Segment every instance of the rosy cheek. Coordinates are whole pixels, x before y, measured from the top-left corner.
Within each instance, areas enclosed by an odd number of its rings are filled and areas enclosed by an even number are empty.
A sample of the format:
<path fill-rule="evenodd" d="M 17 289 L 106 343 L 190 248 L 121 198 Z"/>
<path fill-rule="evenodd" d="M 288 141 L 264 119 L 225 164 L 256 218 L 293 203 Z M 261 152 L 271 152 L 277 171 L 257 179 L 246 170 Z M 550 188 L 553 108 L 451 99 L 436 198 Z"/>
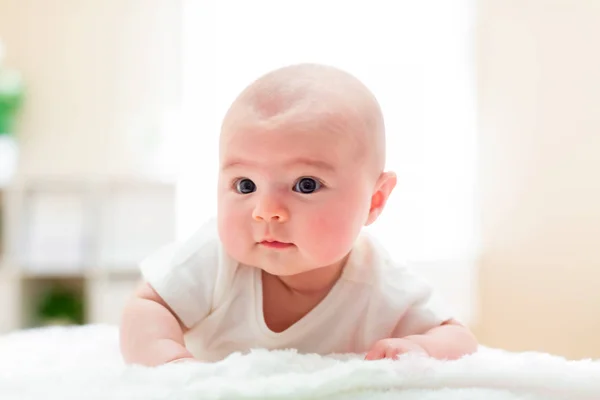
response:
<path fill-rule="evenodd" d="M 222 199 L 219 205 L 219 224 L 222 241 L 227 245 L 235 245 L 244 239 L 241 233 L 243 230 L 243 226 L 242 222 L 244 218 L 242 210 L 233 202 L 227 199 Z"/>
<path fill-rule="evenodd" d="M 306 220 L 306 246 L 311 248 L 313 254 L 324 260 L 334 259 L 341 256 L 351 247 L 353 239 L 357 229 L 355 218 L 349 217 L 351 212 L 356 209 L 341 202 L 336 201 L 329 204 L 324 204 L 317 209 L 312 210 Z M 324 247 L 323 243 L 328 243 Z"/>

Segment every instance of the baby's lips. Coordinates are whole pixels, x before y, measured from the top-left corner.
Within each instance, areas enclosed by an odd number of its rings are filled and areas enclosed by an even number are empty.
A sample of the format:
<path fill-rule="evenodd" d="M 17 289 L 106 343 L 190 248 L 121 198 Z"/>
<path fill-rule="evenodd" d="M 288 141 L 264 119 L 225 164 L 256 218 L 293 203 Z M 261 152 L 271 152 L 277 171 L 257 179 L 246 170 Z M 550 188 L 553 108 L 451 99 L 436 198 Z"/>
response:
<path fill-rule="evenodd" d="M 292 243 L 282 242 L 277 241 L 273 240 L 264 240 L 260 242 L 260 244 L 270 248 L 281 249 L 292 247 L 293 245 Z"/>

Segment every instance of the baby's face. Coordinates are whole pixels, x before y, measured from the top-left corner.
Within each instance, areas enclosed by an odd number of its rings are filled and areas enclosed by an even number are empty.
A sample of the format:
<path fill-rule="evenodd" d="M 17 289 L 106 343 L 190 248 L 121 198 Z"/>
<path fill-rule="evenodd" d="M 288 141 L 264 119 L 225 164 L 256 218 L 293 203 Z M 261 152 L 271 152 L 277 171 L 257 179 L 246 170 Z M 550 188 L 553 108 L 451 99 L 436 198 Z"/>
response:
<path fill-rule="evenodd" d="M 342 130 L 332 117 L 318 117 L 309 124 L 296 121 L 267 124 L 259 121 L 230 124 L 222 133 L 218 198 L 218 221 L 221 240 L 229 254 L 241 263 L 260 268 L 271 274 L 281 276 L 292 275 L 335 264 L 346 256 L 367 219 L 375 183 L 359 158 L 361 142 L 351 133 Z"/>

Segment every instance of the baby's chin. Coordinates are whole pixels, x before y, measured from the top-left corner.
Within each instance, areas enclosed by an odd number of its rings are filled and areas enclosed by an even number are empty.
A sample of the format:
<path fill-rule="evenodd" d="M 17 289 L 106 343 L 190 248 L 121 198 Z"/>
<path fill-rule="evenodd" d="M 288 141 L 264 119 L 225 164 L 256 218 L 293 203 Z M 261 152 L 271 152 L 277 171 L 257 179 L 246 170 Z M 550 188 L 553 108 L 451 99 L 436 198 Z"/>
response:
<path fill-rule="evenodd" d="M 314 267 L 308 266 L 304 264 L 295 263 L 291 260 L 288 262 L 275 262 L 258 260 L 249 265 L 255 268 L 257 268 L 271 275 L 283 277 L 286 276 L 292 276 L 297 275 L 311 271 L 317 269 L 318 267 Z"/>
<path fill-rule="evenodd" d="M 251 267 L 253 267 L 261 270 L 265 272 L 270 275 L 281 277 L 286 277 L 298 275 L 308 272 L 312 269 L 295 268 L 291 268 L 287 267 L 281 268 L 280 266 L 260 265 L 256 265 Z"/>
<path fill-rule="evenodd" d="M 240 262 L 245 265 L 260 269 L 271 275 L 280 276 L 291 276 L 300 274 L 314 270 L 319 268 L 318 264 L 312 262 L 304 258 L 299 250 L 295 246 L 281 250 L 271 251 L 263 249 L 255 249 L 248 254 L 240 256 Z"/>

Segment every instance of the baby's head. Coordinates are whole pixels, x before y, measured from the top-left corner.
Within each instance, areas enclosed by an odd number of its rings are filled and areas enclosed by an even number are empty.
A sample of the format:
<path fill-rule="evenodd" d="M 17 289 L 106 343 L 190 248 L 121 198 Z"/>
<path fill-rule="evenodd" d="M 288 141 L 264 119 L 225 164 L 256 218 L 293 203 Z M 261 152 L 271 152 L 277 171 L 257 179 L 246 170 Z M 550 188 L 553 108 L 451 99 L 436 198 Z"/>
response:
<path fill-rule="evenodd" d="M 359 80 L 339 69 L 321 65 L 301 64 L 278 69 L 263 76 L 246 88 L 233 103 L 223 121 L 220 140 L 220 164 L 218 198 L 218 217 L 219 235 L 227 252 L 239 262 L 261 268 L 274 275 L 292 275 L 344 262 L 363 226 L 370 224 L 379 216 L 396 182 L 395 174 L 383 171 L 385 160 L 385 136 L 383 119 L 379 105 L 371 93 Z"/>

